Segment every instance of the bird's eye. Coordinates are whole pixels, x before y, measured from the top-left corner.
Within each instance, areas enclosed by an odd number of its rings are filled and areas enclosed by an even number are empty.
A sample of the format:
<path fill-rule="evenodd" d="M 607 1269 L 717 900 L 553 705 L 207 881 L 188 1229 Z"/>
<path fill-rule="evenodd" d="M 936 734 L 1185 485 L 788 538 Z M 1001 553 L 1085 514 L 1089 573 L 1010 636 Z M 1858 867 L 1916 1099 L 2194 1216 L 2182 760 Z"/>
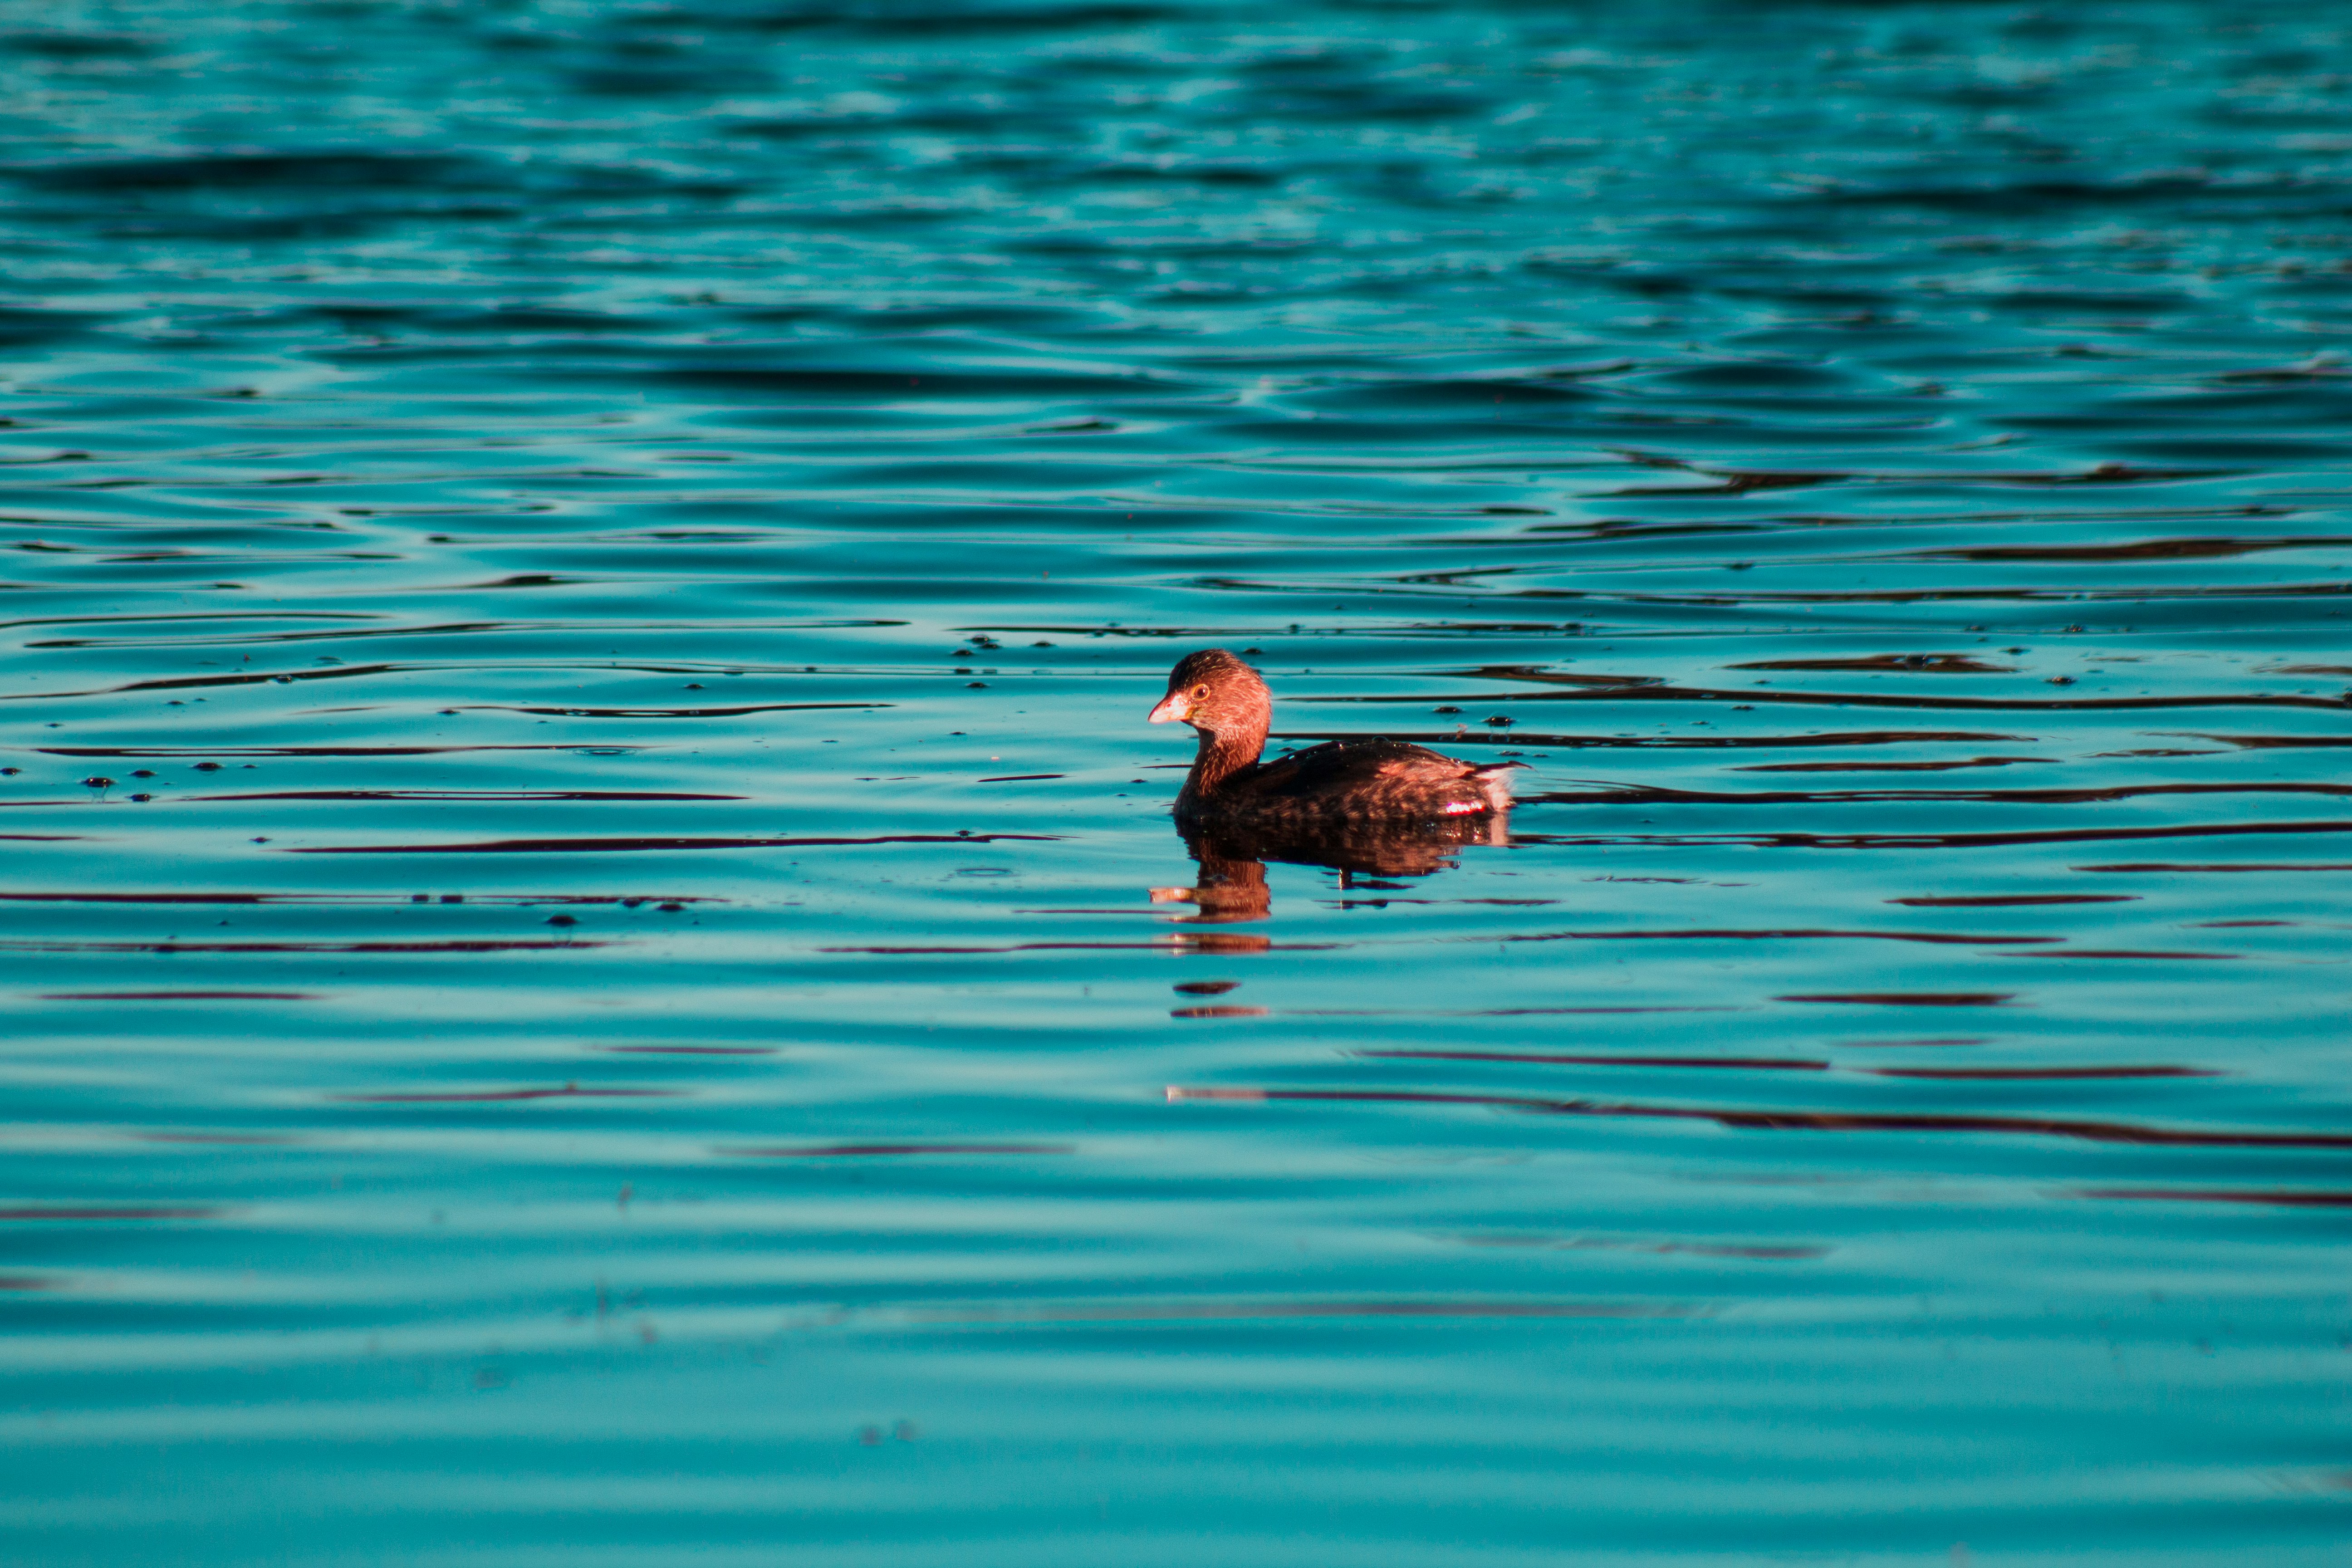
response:
<path fill-rule="evenodd" d="M 1210 688 L 1204 683 L 1194 687 L 1192 695 L 1196 699 L 1205 698 L 1208 694 Z"/>

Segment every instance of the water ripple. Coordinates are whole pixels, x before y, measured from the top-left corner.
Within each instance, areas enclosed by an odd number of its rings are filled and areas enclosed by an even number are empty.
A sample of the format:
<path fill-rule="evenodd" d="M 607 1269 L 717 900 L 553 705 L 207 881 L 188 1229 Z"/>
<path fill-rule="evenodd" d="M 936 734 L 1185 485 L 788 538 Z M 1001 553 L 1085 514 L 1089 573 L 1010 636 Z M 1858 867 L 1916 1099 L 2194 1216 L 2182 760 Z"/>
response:
<path fill-rule="evenodd" d="M 2124 1559 L 2143 1565 L 2336 1563 L 2342 1496 L 2345 839 L 2352 349 L 2345 25 L 2308 5 L 1305 5 L 1276 16 L 1211 0 L 715 0 L 451 7 L 0 0 L 0 1072 L 7 1524 L 27 1563 L 1197 1563 Z M 1379 733 L 1528 770 L 1511 824 L 1480 839 L 1246 860 L 1170 827 L 1185 740 L 1141 722 L 1178 656 L 1214 644 L 1266 671 L 1280 746 Z"/>

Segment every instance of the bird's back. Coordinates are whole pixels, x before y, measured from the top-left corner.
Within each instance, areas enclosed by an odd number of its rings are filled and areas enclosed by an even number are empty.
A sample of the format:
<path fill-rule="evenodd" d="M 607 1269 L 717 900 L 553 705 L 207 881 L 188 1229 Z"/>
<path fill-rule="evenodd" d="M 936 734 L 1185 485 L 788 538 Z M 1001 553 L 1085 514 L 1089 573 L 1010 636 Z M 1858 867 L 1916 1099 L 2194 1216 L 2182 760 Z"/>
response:
<path fill-rule="evenodd" d="M 1245 769 L 1221 782 L 1204 796 L 1180 803 L 1180 815 L 1204 822 L 1223 818 L 1257 823 L 1387 821 L 1454 817 L 1505 811 L 1511 802 L 1508 773 L 1521 763 L 1474 764 L 1408 742 L 1372 739 L 1329 742 Z"/>

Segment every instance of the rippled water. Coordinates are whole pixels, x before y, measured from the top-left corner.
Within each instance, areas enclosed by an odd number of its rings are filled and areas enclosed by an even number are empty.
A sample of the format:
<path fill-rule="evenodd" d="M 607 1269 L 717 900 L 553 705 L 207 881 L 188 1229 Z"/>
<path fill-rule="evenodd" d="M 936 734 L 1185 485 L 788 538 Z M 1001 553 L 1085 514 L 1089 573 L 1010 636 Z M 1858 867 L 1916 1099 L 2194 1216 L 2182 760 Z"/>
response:
<path fill-rule="evenodd" d="M 2352 510 L 2352 21 L 2309 5 L 1454 5 L 771 0 L 416 5 L 17 1 L 0 6 L 5 509 L 0 1247 L 7 1557 L 28 1563 L 849 1564 L 2342 1563 L 2351 1488 L 2345 1061 Z M 1167 816 L 1190 736 L 1141 722 L 1180 652 L 1255 648 L 1285 740 L 1387 733 L 1528 766 L 1508 842 L 1394 876 L 1272 863 L 1264 919 L 1208 899 Z"/>

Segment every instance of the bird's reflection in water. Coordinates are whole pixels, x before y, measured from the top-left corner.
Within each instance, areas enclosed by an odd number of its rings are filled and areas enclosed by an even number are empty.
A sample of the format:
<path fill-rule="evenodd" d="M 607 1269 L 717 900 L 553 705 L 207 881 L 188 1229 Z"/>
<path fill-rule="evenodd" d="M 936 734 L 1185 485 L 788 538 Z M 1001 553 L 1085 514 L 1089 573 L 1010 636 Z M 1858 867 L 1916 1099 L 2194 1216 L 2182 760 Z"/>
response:
<path fill-rule="evenodd" d="M 1454 867 L 1461 848 L 1473 846 L 1507 847 L 1509 843 L 1507 814 L 1424 822 L 1344 824 L 1304 831 L 1223 828 L 1186 833 L 1185 846 L 1198 865 L 1194 886 L 1151 889 L 1154 903 L 1192 903 L 1198 913 L 1178 918 L 1186 923 L 1229 923 L 1268 919 L 1272 912 L 1265 862 L 1276 861 L 1328 868 L 1339 871 L 1343 889 L 1358 873 L 1385 878 L 1425 876 Z"/>

